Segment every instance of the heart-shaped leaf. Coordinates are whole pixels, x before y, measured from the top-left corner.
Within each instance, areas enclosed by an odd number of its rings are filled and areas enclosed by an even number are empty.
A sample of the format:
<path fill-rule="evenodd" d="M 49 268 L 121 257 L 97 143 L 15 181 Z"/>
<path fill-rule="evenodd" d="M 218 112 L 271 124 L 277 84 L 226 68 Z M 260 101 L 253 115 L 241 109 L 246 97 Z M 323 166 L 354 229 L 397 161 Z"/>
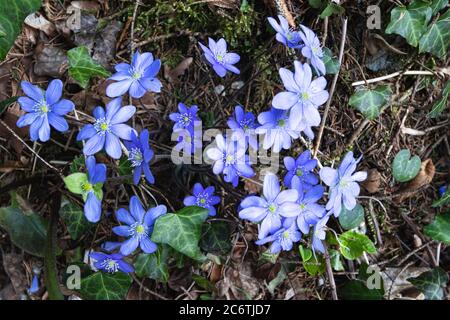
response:
<path fill-rule="evenodd" d="M 389 100 L 392 92 L 389 86 L 385 85 L 381 85 L 373 89 L 369 89 L 365 88 L 359 89 L 351 96 L 349 101 L 349 105 L 355 108 L 361 112 L 368 119 L 372 120 L 378 117 L 380 113 L 381 109 Z"/>
<path fill-rule="evenodd" d="M 426 299 L 431 300 L 443 300 L 444 296 L 444 288 L 446 287 L 449 280 L 448 274 L 445 271 L 438 267 L 437 267 L 432 270 L 425 272 L 415 278 L 406 279 L 410 282 L 416 287 L 424 294 Z"/>
<path fill-rule="evenodd" d="M 336 74 L 339 70 L 340 66 L 339 61 L 339 59 L 334 57 L 330 49 L 329 49 L 325 47 L 323 49 L 323 57 L 322 59 L 325 65 L 326 69 L 326 74 Z"/>
<path fill-rule="evenodd" d="M 156 221 L 151 239 L 153 242 L 167 244 L 177 251 L 184 254 L 189 257 L 196 260 L 201 260 L 205 259 L 204 255 L 201 252 L 198 245 L 200 238 L 202 225 L 208 216 L 208 210 L 200 207 L 190 206 L 182 209 L 176 213 L 169 213 L 162 216 Z"/>
<path fill-rule="evenodd" d="M 97 300 L 123 300 L 125 297 L 132 283 L 132 278 L 127 274 L 120 272 L 112 273 L 114 274 L 99 272 L 97 272 L 81 280 L 80 294 L 84 299 Z"/>
<path fill-rule="evenodd" d="M 420 39 L 419 44 L 419 52 L 429 52 L 442 59 L 446 56 L 448 48 L 450 41 L 450 10 L 449 10 L 436 21 L 429 26 L 427 30 Z"/>
<path fill-rule="evenodd" d="M 22 28 L 22 24 L 24 20 L 29 14 L 38 10 L 41 6 L 41 0 L 19 0 L 9 1 L 0 1 L 0 61 L 3 60 L 14 43 L 16 38 L 20 33 Z"/>
<path fill-rule="evenodd" d="M 86 88 L 88 85 L 91 78 L 96 76 L 101 77 L 109 77 L 111 73 L 101 65 L 91 58 L 88 48 L 82 46 L 70 50 L 67 52 L 69 63 L 69 75 L 80 84 L 81 87 Z"/>
<path fill-rule="evenodd" d="M 445 214 L 437 215 L 434 221 L 428 225 L 424 227 L 425 236 L 426 235 L 437 241 L 440 241 L 446 244 L 450 244 L 450 212 Z"/>
<path fill-rule="evenodd" d="M 75 203 L 66 199 L 62 203 L 59 213 L 62 219 L 66 225 L 68 231 L 70 235 L 73 240 L 77 240 L 90 229 L 93 225 L 86 219 L 82 208 Z"/>
<path fill-rule="evenodd" d="M 168 266 L 167 262 L 168 254 L 170 250 L 166 245 L 160 245 L 155 253 L 149 254 L 141 253 L 137 258 L 134 265 L 136 275 L 142 278 L 146 277 L 163 282 L 167 282 L 169 278 Z"/>
<path fill-rule="evenodd" d="M 393 171 L 393 175 L 396 181 L 401 182 L 406 182 L 412 180 L 419 173 L 421 165 L 421 161 L 419 157 L 415 156 L 411 157 L 410 151 L 407 149 L 403 149 L 398 152 L 394 159 L 392 166 Z"/>
<path fill-rule="evenodd" d="M 364 208 L 359 204 L 358 204 L 351 210 L 349 210 L 344 207 L 346 206 L 342 206 L 341 212 L 339 216 L 339 221 L 342 227 L 347 230 L 353 229 L 359 226 L 364 220 Z"/>
<path fill-rule="evenodd" d="M 357 258 L 361 256 L 365 252 L 372 253 L 372 254 L 376 253 L 376 249 L 373 243 L 366 235 L 358 233 L 354 231 L 348 231 L 338 236 L 340 248 L 339 249 L 342 255 L 346 258 L 352 260 Z"/>
<path fill-rule="evenodd" d="M 83 194 L 83 190 L 82 188 L 83 184 L 87 183 L 88 182 L 88 178 L 87 174 L 78 172 L 76 173 L 70 174 L 70 175 L 64 178 L 64 182 L 68 190 L 73 193 L 78 194 Z"/>
<path fill-rule="evenodd" d="M 364 281 L 358 280 L 350 280 L 339 290 L 339 294 L 342 299 L 347 300 L 382 300 L 384 295 L 384 290 L 380 289 L 369 289 Z"/>
<path fill-rule="evenodd" d="M 9 235 L 12 242 L 18 247 L 30 254 L 40 257 L 44 257 L 47 235 L 47 228 L 48 222 L 42 217 L 33 212 L 25 214 L 19 207 L 11 206 L 0 208 L 0 227 L 6 230 Z"/>
<path fill-rule="evenodd" d="M 400 35 L 407 40 L 410 45 L 417 48 L 420 39 L 427 29 L 426 26 L 430 19 L 432 14 L 432 9 L 429 7 L 417 9 L 413 7 L 395 7 L 391 12 L 391 18 L 389 23 L 386 29 L 386 34 L 392 34 L 394 33 Z"/>
<path fill-rule="evenodd" d="M 230 229 L 227 223 L 223 221 L 215 221 L 208 224 L 203 225 L 202 231 L 202 235 L 200 243 L 201 248 L 205 251 L 210 253 L 217 254 L 224 254 L 228 253 L 231 249 L 230 234 Z"/>
<path fill-rule="evenodd" d="M 307 271 L 309 275 L 314 276 L 320 274 L 322 274 L 325 270 L 325 262 L 323 256 L 319 255 L 313 255 L 313 254 L 312 250 L 301 245 L 299 245 L 299 250 L 302 261 L 303 266 L 306 271 Z"/>
<path fill-rule="evenodd" d="M 448 105 L 447 101 L 450 94 L 450 81 L 447 81 L 447 82 L 442 93 L 442 95 L 435 103 L 432 108 L 432 109 L 428 115 L 430 118 L 434 118 L 440 115 L 443 111 Z"/>

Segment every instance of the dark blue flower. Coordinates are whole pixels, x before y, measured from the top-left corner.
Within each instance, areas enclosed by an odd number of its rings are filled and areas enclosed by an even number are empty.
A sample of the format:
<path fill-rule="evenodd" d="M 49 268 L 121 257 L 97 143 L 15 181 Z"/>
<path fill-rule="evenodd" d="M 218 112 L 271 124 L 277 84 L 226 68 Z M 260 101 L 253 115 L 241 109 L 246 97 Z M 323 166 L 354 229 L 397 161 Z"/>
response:
<path fill-rule="evenodd" d="M 216 175 L 223 173 L 225 181 L 231 183 L 235 188 L 238 184 L 240 176 L 248 178 L 254 176 L 254 172 L 249 163 L 249 158 L 247 154 L 247 147 L 244 141 L 240 140 L 238 141 L 231 139 L 225 140 L 221 134 L 218 134 L 215 138 L 216 146 L 207 149 L 207 156 L 214 161 L 213 167 L 213 171 Z"/>
<path fill-rule="evenodd" d="M 204 45 L 200 42 L 199 44 L 203 51 L 206 59 L 212 66 L 215 72 L 221 77 L 225 77 L 227 70 L 232 72 L 236 74 L 240 74 L 240 71 L 233 65 L 239 62 L 240 58 L 239 54 L 227 52 L 227 46 L 226 41 L 222 38 L 216 42 L 212 39 L 208 37 L 209 43 L 209 48 Z"/>
<path fill-rule="evenodd" d="M 108 79 L 119 81 L 108 85 L 106 92 L 107 96 L 114 98 L 123 95 L 128 91 L 131 97 L 136 98 L 141 98 L 147 91 L 154 92 L 161 92 L 162 83 L 156 78 L 156 76 L 160 69 L 161 65 L 160 59 L 154 60 L 152 53 L 146 52 L 142 54 L 136 52 L 133 56 L 131 64 L 121 63 L 115 66 L 117 72 Z"/>
<path fill-rule="evenodd" d="M 299 242 L 301 239 L 301 234 L 298 230 L 294 222 L 290 227 L 280 229 L 273 234 L 261 239 L 255 242 L 258 245 L 262 245 L 266 243 L 271 242 L 270 251 L 271 254 L 276 254 L 282 250 L 286 251 L 290 251 L 293 247 L 293 243 Z"/>
<path fill-rule="evenodd" d="M 40 88 L 26 81 L 21 81 L 21 87 L 23 91 L 28 97 L 20 97 L 18 101 L 22 109 L 27 113 L 20 117 L 17 122 L 17 127 L 22 127 L 30 125 L 30 139 L 33 141 L 39 140 L 46 143 L 50 138 L 50 125 L 59 132 L 63 132 L 67 131 L 69 127 L 67 121 L 62 117 L 74 109 L 74 105 L 71 100 L 61 99 L 63 87 L 63 83 L 59 80 L 52 80 L 45 92 Z"/>
<path fill-rule="evenodd" d="M 30 287 L 27 291 L 29 295 L 36 294 L 39 290 L 39 278 L 38 274 L 34 274 L 32 280 L 31 286 Z"/>
<path fill-rule="evenodd" d="M 92 155 L 100 151 L 101 151 L 104 147 L 108 155 L 115 159 L 119 159 L 122 154 L 122 148 L 120 139 L 131 140 L 131 134 L 134 129 L 125 124 L 134 114 L 136 110 L 135 106 L 130 105 L 122 107 L 122 98 L 119 97 L 110 101 L 106 106 L 106 111 L 100 106 L 94 109 L 93 114 L 96 120 L 94 124 L 88 124 L 81 129 L 77 136 L 77 140 L 79 141 L 88 139 L 85 144 L 83 151 L 85 155 Z"/>
<path fill-rule="evenodd" d="M 309 150 L 305 150 L 296 160 L 291 157 L 284 157 L 284 165 L 288 171 L 284 178 L 284 183 L 286 187 L 290 188 L 292 179 L 295 175 L 299 178 L 300 182 L 303 186 L 303 189 L 306 189 L 310 186 L 318 184 L 318 178 L 312 171 L 317 165 L 317 159 L 311 159 L 311 154 Z"/>
<path fill-rule="evenodd" d="M 293 48 L 298 49 L 302 47 L 302 40 L 298 31 L 291 29 L 288 22 L 282 15 L 278 15 L 279 23 L 273 18 L 271 17 L 268 18 L 269 22 L 276 32 L 277 32 L 276 37 L 277 41 L 283 44 L 288 46 L 289 48 Z"/>
<path fill-rule="evenodd" d="M 155 180 L 153 175 L 150 169 L 149 163 L 152 158 L 154 154 L 149 145 L 149 133 L 147 128 L 140 133 L 140 137 L 139 138 L 133 130 L 131 136 L 131 141 L 126 141 L 124 142 L 126 146 L 129 151 L 129 159 L 133 168 L 133 181 L 136 186 L 139 183 L 141 176 L 143 170 L 146 179 L 150 184 L 154 184 Z"/>
<path fill-rule="evenodd" d="M 258 142 L 255 130 L 257 126 L 256 119 L 252 112 L 245 112 L 241 106 L 236 106 L 235 108 L 234 117 L 230 117 L 227 123 L 229 128 L 233 130 L 233 134 L 235 135 L 237 139 L 245 139 L 253 149 L 258 150 Z"/>
<path fill-rule="evenodd" d="M 193 188 L 193 196 L 189 196 L 185 198 L 183 202 L 185 206 L 197 206 L 205 208 L 209 210 L 209 216 L 216 216 L 216 208 L 213 206 L 220 202 L 220 197 L 214 195 L 215 189 L 212 185 L 205 188 L 199 183 L 196 183 Z"/>
<path fill-rule="evenodd" d="M 144 253 L 154 253 L 157 249 L 157 244 L 156 244 L 150 240 L 152 232 L 153 232 L 154 224 L 158 217 L 167 213 L 167 208 L 163 205 L 159 205 L 146 211 L 144 211 L 141 203 L 137 197 L 133 196 L 130 201 L 130 207 L 129 207 L 131 214 L 123 208 L 116 211 L 116 217 L 118 221 L 124 224 L 124 225 L 114 227 L 113 232 L 117 235 L 128 239 L 121 244 L 120 253 L 126 256 L 134 252 L 139 245 Z"/>
<path fill-rule="evenodd" d="M 200 121 L 199 117 L 197 116 L 198 108 L 196 105 L 192 105 L 189 109 L 184 103 L 179 103 L 178 108 L 179 112 L 171 113 L 168 117 L 175 123 L 173 127 L 173 132 L 181 129 L 185 129 L 191 132 L 195 131 L 194 130 L 195 122 Z"/>
<path fill-rule="evenodd" d="M 99 252 L 93 252 L 89 255 L 94 261 L 95 259 L 94 267 L 99 270 L 109 273 L 114 273 L 120 271 L 125 273 L 129 273 L 134 272 L 133 266 L 123 260 L 124 256 L 118 253 L 111 254 L 107 254 Z"/>
<path fill-rule="evenodd" d="M 444 185 L 440 187 L 439 190 L 439 194 L 441 197 L 446 193 L 448 186 Z"/>
<path fill-rule="evenodd" d="M 103 184 L 106 180 L 106 166 L 103 164 L 96 164 L 95 156 L 89 156 L 86 160 L 86 165 L 88 173 L 88 177 L 87 181 L 83 183 L 81 187 L 83 200 L 85 201 L 84 209 L 84 213 L 88 221 L 95 223 L 99 221 L 101 216 L 101 212 L 102 188 Z"/>

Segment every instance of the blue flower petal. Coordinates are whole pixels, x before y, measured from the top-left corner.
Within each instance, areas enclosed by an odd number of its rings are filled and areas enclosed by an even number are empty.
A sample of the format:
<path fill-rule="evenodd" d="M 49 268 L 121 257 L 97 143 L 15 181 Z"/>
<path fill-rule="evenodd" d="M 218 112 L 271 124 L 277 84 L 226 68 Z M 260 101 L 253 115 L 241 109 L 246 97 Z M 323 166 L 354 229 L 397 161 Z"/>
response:
<path fill-rule="evenodd" d="M 88 221 L 95 223 L 99 221 L 101 216 L 101 204 L 100 200 L 96 197 L 94 193 L 92 191 L 88 194 L 86 202 L 84 206 L 84 213 Z"/>

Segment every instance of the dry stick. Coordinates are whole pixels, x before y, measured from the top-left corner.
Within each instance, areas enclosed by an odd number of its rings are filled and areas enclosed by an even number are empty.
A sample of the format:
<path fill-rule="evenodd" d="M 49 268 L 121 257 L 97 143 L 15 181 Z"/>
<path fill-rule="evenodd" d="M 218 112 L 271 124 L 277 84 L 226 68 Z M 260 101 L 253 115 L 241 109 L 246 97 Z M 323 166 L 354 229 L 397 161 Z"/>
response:
<path fill-rule="evenodd" d="M 319 149 L 323 133 L 327 118 L 329 110 L 336 86 L 336 85 L 340 71 L 341 70 L 345 44 L 346 39 L 347 27 L 347 18 L 343 19 L 342 32 L 342 36 L 340 45 L 339 60 L 339 68 L 338 72 L 334 76 L 330 91 L 330 96 L 326 104 L 324 113 L 322 119 L 317 138 L 315 146 L 313 152 L 313 158 L 315 158 Z"/>
<path fill-rule="evenodd" d="M 329 252 L 327 247 L 327 243 L 324 241 L 322 241 L 324 248 L 324 254 L 326 265 L 326 270 L 330 285 L 332 293 L 332 299 L 334 300 L 338 300 L 336 285 L 334 279 L 333 272 L 331 264 Z"/>
<path fill-rule="evenodd" d="M 437 74 L 435 72 L 427 71 L 408 71 L 402 72 L 398 71 L 391 74 L 380 77 L 367 80 L 360 81 L 354 82 L 353 81 L 352 86 L 356 86 L 373 83 L 385 80 L 396 77 L 402 75 L 433 75 Z"/>
<path fill-rule="evenodd" d="M 47 166 L 51 169 L 55 171 L 61 178 L 62 179 L 64 179 L 64 177 L 60 171 L 45 160 L 32 148 L 16 133 L 15 133 L 13 129 L 8 126 L 2 119 L 0 119 L 0 123 L 17 139 L 28 149 L 40 160 Z"/>

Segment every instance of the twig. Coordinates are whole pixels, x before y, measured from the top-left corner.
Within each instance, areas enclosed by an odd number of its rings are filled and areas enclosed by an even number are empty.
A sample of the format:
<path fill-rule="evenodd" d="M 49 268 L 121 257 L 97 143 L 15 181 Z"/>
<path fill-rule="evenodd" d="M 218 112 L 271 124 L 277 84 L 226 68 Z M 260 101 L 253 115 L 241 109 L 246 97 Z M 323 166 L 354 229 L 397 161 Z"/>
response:
<path fill-rule="evenodd" d="M 403 72 L 399 71 L 384 76 L 371 79 L 367 80 L 353 82 L 351 86 L 356 86 L 373 83 L 385 80 L 396 77 L 402 75 L 433 75 L 437 74 L 435 72 L 427 71 L 407 71 Z"/>
<path fill-rule="evenodd" d="M 339 74 L 342 66 L 342 63 L 346 38 L 347 28 L 347 17 L 343 21 L 342 30 L 342 34 L 340 46 L 339 59 L 339 69 L 335 75 L 331 86 L 329 99 L 326 104 L 324 113 L 322 119 L 318 134 L 316 141 L 316 144 L 313 150 L 313 157 L 315 158 L 319 149 L 324 129 L 326 123 L 329 110 L 334 93 Z"/>
<path fill-rule="evenodd" d="M 18 134 L 14 132 L 14 130 L 7 125 L 2 119 L 0 119 L 0 123 L 17 139 L 28 149 L 40 160 L 47 166 L 51 169 L 55 171 L 61 178 L 62 179 L 64 179 L 64 177 L 60 171 L 45 160 L 22 139 Z"/>
<path fill-rule="evenodd" d="M 334 300 L 338 300 L 337 292 L 334 277 L 332 268 L 329 254 L 327 246 L 327 243 L 324 241 L 322 241 L 324 248 L 324 256 L 326 264 L 326 271 L 330 285 L 332 293 L 332 299 Z"/>

